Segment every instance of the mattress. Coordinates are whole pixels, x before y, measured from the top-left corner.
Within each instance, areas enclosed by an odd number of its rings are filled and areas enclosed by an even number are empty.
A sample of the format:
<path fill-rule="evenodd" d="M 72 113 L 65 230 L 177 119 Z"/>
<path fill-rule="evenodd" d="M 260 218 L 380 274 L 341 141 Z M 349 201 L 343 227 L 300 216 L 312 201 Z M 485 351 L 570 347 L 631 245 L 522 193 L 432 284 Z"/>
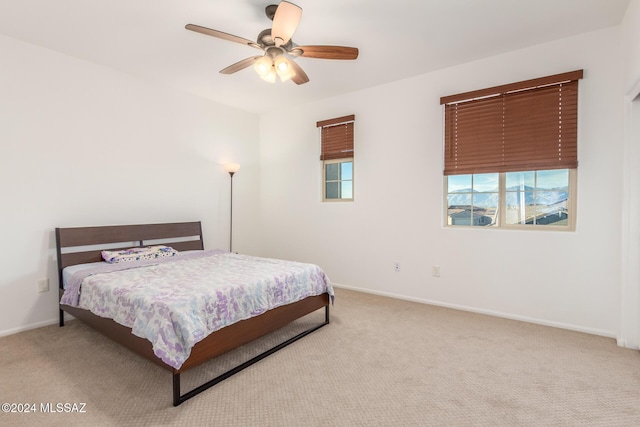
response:
<path fill-rule="evenodd" d="M 109 318 L 132 329 L 133 334 L 147 339 L 152 343 L 154 354 L 170 366 L 179 369 L 189 356 L 192 347 L 211 333 L 231 324 L 259 315 L 268 310 L 312 296 L 327 293 L 333 298 L 333 289 L 329 279 L 322 269 L 314 264 L 264 258 L 218 251 L 195 251 L 177 256 L 148 261 L 113 264 L 101 262 L 68 267 L 63 272 L 65 288 L 61 303 L 89 310 L 99 316 Z"/>

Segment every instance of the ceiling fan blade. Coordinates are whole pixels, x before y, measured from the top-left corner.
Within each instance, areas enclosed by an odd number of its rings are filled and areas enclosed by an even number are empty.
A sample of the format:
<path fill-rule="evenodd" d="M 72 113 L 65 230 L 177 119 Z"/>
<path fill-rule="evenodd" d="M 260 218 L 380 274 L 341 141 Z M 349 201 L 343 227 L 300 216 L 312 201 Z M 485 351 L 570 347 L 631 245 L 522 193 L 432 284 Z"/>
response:
<path fill-rule="evenodd" d="M 203 34 L 230 41 L 251 46 L 260 49 L 262 49 L 260 45 L 253 41 L 237 36 L 226 33 L 221 31 L 215 30 L 200 26 L 192 24 L 188 24 L 184 27 L 189 30 Z"/>
<path fill-rule="evenodd" d="M 292 49 L 289 53 L 295 56 L 300 56 L 310 58 L 328 59 L 347 60 L 352 60 L 357 59 L 359 52 L 358 48 L 338 46 L 309 45 L 311 46 L 298 46 Z"/>
<path fill-rule="evenodd" d="M 294 74 L 291 78 L 292 81 L 298 85 L 306 83 L 310 80 L 309 79 L 307 75 L 304 71 L 296 62 L 289 58 L 288 60 L 291 65 L 292 69 L 293 67 Z"/>
<path fill-rule="evenodd" d="M 293 35 L 300 21 L 302 13 L 302 9 L 295 5 L 286 1 L 281 1 L 277 8 L 274 16 L 271 34 L 276 46 L 278 47 L 287 43 Z"/>
<path fill-rule="evenodd" d="M 257 56 L 249 57 L 235 63 L 227 67 L 220 71 L 221 74 L 231 74 L 244 69 L 254 64 L 256 60 L 263 56 L 259 55 Z"/>

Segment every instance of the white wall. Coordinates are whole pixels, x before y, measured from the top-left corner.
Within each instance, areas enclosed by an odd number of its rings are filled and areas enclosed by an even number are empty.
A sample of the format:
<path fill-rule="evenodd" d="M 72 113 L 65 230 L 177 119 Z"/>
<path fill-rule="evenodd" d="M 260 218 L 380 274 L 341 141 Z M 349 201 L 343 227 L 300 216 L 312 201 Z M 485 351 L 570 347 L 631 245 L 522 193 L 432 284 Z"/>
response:
<path fill-rule="evenodd" d="M 630 0 L 630 2 L 621 26 L 624 66 L 624 73 L 625 91 L 629 91 L 633 87 L 639 83 L 640 75 L 640 0 Z"/>
<path fill-rule="evenodd" d="M 620 222 L 623 134 L 623 117 L 619 28 L 610 28 L 474 62 L 311 104 L 263 115 L 260 120 L 261 198 L 264 255 L 318 263 L 336 284 L 373 292 L 559 326 L 614 337 L 619 327 L 620 299 Z M 438 101 L 441 96 L 579 69 L 586 71 L 580 83 L 578 201 L 577 231 L 573 232 L 541 232 L 476 229 L 447 229 L 442 227 L 442 111 Z M 351 203 L 321 203 L 319 140 L 315 121 L 355 113 L 355 201 Z M 432 265 L 441 266 L 441 278 L 431 277 Z M 395 262 L 401 262 L 401 273 L 392 271 Z M 287 125 L 284 133 L 280 119 L 285 117 Z"/>
<path fill-rule="evenodd" d="M 55 321 L 57 317 L 57 282 L 54 227 L 186 221 L 202 220 L 206 248 L 228 248 L 229 204 L 229 177 L 220 164 L 231 161 L 242 163 L 242 169 L 234 179 L 234 249 L 254 252 L 258 206 L 258 117 L 150 83 L 120 72 L 5 37 L 0 36 L 0 176 L 2 243 L 0 255 L 0 335 Z M 37 294 L 37 280 L 49 277 L 51 291 Z"/>
<path fill-rule="evenodd" d="M 625 117 L 625 134 L 623 180 L 623 192 L 621 248 L 621 269 L 622 273 L 620 333 L 617 340 L 620 345 L 635 348 L 640 347 L 640 262 L 640 226 L 637 219 L 640 214 L 640 0 L 631 0 L 621 26 L 621 41 L 623 62 Z"/>

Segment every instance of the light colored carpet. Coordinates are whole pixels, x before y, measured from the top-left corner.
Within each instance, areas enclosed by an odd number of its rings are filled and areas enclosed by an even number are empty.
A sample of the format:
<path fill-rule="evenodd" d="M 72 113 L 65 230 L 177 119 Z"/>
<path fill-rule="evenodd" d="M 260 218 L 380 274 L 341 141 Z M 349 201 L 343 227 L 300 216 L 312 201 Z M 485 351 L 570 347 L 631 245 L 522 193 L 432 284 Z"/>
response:
<path fill-rule="evenodd" d="M 51 326 L 0 338 L 0 402 L 36 404 L 39 413 L 0 413 L 0 425 L 45 425 L 318 426 L 508 426 L 575 425 L 640 426 L 640 352 L 617 347 L 612 339 L 338 289 L 330 324 L 177 407 L 172 407 L 170 373 L 123 348 L 75 320 L 63 328 Z M 258 352 L 260 348 L 273 343 L 292 332 L 290 328 L 183 375 L 183 385 L 193 384 Z M 40 404 L 86 403 L 85 413 L 40 413 Z M 323 312 L 318 312 L 298 323 L 320 322 Z"/>

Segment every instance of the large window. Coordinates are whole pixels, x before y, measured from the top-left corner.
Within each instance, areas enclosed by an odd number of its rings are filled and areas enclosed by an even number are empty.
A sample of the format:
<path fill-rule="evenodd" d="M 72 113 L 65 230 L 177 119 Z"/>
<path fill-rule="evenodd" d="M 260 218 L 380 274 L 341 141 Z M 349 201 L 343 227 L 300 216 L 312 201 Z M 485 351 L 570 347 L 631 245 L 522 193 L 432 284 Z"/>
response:
<path fill-rule="evenodd" d="M 317 122 L 317 127 L 321 128 L 321 152 L 320 159 L 323 164 L 322 182 L 323 186 L 323 201 L 352 201 L 354 189 L 354 172 L 353 168 L 354 162 L 354 126 L 355 116 L 351 115 Z"/>
<path fill-rule="evenodd" d="M 575 228 L 576 209 L 577 133 L 578 80 L 582 78 L 582 70 L 440 98 L 445 110 L 445 124 L 444 159 L 446 224 L 450 226 L 468 226 L 571 230 Z"/>
<path fill-rule="evenodd" d="M 452 175 L 446 177 L 446 211 L 447 225 L 456 226 L 506 227 L 533 228 L 543 226 L 547 229 L 570 230 L 574 228 L 575 220 L 575 169 L 476 174 Z"/>

